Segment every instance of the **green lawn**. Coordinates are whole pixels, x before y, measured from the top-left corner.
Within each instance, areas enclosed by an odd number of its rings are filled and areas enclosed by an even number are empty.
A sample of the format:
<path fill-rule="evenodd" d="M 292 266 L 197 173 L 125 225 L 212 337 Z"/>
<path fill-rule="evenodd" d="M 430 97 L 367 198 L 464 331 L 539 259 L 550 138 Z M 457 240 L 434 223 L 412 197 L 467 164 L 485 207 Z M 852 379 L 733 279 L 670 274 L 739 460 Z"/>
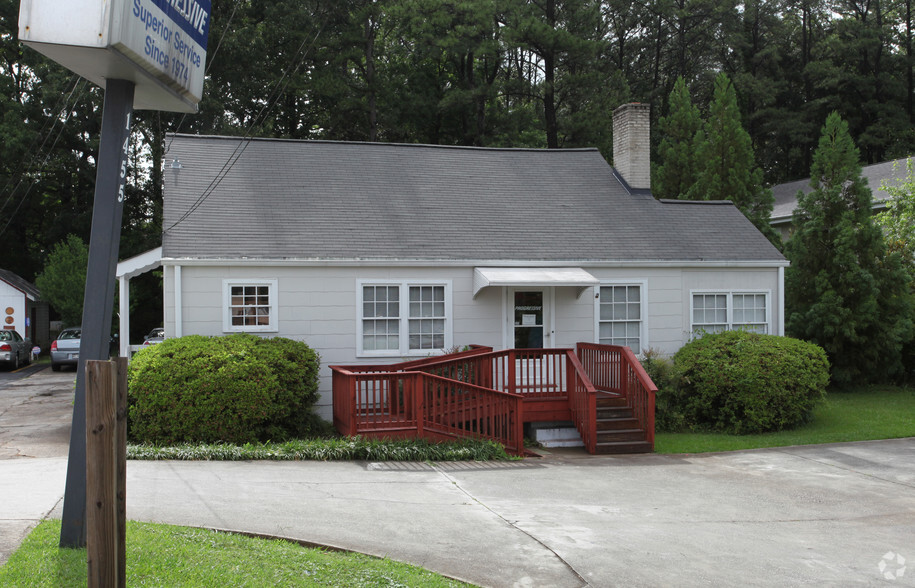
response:
<path fill-rule="evenodd" d="M 772 433 L 739 436 L 713 433 L 656 433 L 655 451 L 659 453 L 694 453 L 811 444 L 895 438 L 915 436 L 915 388 L 904 388 L 889 386 L 875 386 L 847 392 L 829 392 L 826 400 L 815 409 L 811 422 L 795 430 Z"/>
<path fill-rule="evenodd" d="M 243 536 L 190 528 L 127 521 L 127 586 L 210 587 L 266 586 L 413 587 L 438 587 L 469 586 L 414 566 L 363 555 L 308 549 L 287 541 L 255 539 Z M 87 550 L 59 549 L 60 521 L 49 520 L 41 523 L 0 570 L 0 586 L 9 587 L 50 588 L 87 586 Z"/>

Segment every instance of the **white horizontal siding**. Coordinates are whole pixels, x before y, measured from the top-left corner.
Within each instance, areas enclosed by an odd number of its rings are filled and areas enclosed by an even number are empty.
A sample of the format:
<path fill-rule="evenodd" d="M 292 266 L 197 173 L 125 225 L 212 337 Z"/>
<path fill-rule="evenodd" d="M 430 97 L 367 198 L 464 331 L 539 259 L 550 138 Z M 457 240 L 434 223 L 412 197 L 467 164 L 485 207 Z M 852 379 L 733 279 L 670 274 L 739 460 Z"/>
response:
<path fill-rule="evenodd" d="M 269 334 L 305 341 L 321 355 L 319 412 L 325 419 L 331 416 L 331 374 L 328 365 L 340 364 L 396 362 L 402 359 L 356 359 L 358 280 L 450 280 L 452 285 L 453 342 L 455 346 L 478 344 L 501 348 L 508 320 L 503 314 L 503 287 L 486 287 L 473 299 L 473 267 L 357 267 L 299 267 L 291 265 L 253 266 L 221 266 L 190 265 L 182 267 L 183 334 L 223 335 L 222 280 L 230 278 L 234 280 L 276 279 L 278 289 L 278 332 Z M 689 339 L 690 317 L 690 292 L 699 289 L 756 289 L 770 293 L 774 332 L 778 332 L 778 268 L 690 268 L 686 267 L 610 268 L 589 267 L 588 271 L 601 281 L 644 283 L 645 289 L 646 345 L 671 355 Z M 555 334 L 552 345 L 556 347 L 571 347 L 579 341 L 595 341 L 594 288 L 588 288 L 579 296 L 577 287 L 554 287 L 553 292 Z M 168 334 L 174 334 L 175 322 L 174 267 L 166 267 L 164 273 L 165 326 Z"/>

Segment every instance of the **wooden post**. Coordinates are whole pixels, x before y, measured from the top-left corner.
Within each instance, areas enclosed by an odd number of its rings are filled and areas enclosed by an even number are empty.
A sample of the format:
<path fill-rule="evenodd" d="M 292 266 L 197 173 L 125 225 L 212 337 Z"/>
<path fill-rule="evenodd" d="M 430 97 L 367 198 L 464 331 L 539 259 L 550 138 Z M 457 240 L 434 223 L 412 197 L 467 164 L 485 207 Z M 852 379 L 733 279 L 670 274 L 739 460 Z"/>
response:
<path fill-rule="evenodd" d="M 95 588 L 126 585 L 120 582 L 121 573 L 118 565 L 121 537 L 119 530 L 119 507 L 124 503 L 119 497 L 119 471 L 118 398 L 117 390 L 120 379 L 119 362 L 91 360 L 86 362 L 86 458 L 88 587 Z M 126 365 L 123 376 L 126 380 Z"/>
<path fill-rule="evenodd" d="M 425 374 L 416 374 L 405 377 L 404 381 L 405 385 L 405 390 L 408 388 L 413 399 L 414 415 L 416 423 L 416 435 L 421 439 L 424 435 L 424 421 L 426 417 L 425 392 L 426 385 L 425 378 Z"/>
<path fill-rule="evenodd" d="M 126 588 L 126 450 L 127 410 L 127 383 L 128 361 L 126 357 L 119 357 L 112 362 L 116 364 L 117 377 L 116 396 L 116 416 L 117 430 L 116 453 L 116 479 L 117 550 L 118 588 Z"/>

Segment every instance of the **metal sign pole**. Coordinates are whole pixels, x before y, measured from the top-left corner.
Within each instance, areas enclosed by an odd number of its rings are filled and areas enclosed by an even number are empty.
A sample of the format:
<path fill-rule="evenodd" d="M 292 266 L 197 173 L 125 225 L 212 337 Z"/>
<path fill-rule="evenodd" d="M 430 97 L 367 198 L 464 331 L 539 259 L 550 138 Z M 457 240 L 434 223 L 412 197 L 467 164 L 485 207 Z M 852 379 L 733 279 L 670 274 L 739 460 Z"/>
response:
<path fill-rule="evenodd" d="M 86 413 L 85 370 L 86 360 L 106 360 L 109 356 L 109 346 L 121 226 L 128 146 L 135 85 L 131 81 L 108 79 L 106 83 L 91 232 L 82 321 L 82 330 L 71 431 L 65 493 L 64 498 L 60 547 L 85 547 L 87 534 L 86 517 Z"/>

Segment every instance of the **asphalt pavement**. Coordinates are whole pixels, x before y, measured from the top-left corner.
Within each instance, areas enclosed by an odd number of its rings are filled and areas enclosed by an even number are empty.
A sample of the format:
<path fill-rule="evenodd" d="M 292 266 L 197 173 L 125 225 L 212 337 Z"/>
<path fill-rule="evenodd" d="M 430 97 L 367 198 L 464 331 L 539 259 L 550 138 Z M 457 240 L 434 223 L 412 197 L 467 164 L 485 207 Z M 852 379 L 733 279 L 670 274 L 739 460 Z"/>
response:
<path fill-rule="evenodd" d="M 915 547 L 915 438 L 696 455 L 589 456 L 579 449 L 552 450 L 541 457 L 506 463 L 296 462 L 128 462 L 127 518 L 277 536 L 405 561 L 484 586 L 800 586 L 804 585 L 915 586 Z M 0 563 L 35 523 L 47 516 L 59 516 L 66 468 L 66 442 L 57 456 L 29 456 L 29 446 L 47 453 L 50 444 L 9 442 L 7 432 L 20 408 L 50 393 L 0 409 Z M 37 390 L 62 386 L 48 370 L 25 380 Z M 49 433 L 60 422 L 48 416 Z"/>

